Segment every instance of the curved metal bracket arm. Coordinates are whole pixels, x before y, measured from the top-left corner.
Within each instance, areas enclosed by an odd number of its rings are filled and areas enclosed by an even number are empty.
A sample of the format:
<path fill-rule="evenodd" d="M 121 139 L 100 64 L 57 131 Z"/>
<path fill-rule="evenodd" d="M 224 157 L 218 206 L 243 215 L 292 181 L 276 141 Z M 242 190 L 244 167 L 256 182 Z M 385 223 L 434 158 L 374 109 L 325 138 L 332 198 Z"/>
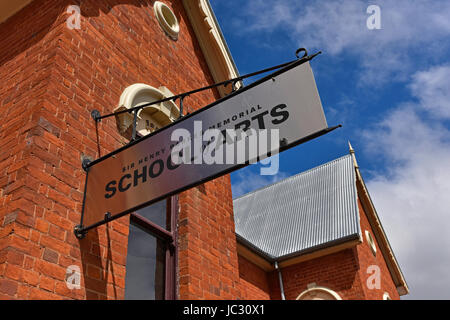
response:
<path fill-rule="evenodd" d="M 316 56 L 321 53 L 320 51 L 312 55 L 308 56 L 307 50 L 304 48 L 300 48 L 296 50 L 296 60 L 288 62 L 275 66 L 244 75 L 217 83 L 176 95 L 169 97 L 156 101 L 138 106 L 132 108 L 127 110 L 123 110 L 108 114 L 104 115 L 97 114 L 92 116 L 96 121 L 100 121 L 101 119 L 117 115 L 128 112 L 134 112 L 135 110 L 139 110 L 143 108 L 151 105 L 160 103 L 171 100 L 174 101 L 179 98 L 181 100 L 185 97 L 198 92 L 214 88 L 220 86 L 226 87 L 228 84 L 232 83 L 235 88 L 236 84 L 247 78 L 285 67 L 300 60 L 304 60 L 305 62 L 311 60 Z M 299 55 L 300 52 L 304 52 L 304 54 L 301 58 Z"/>

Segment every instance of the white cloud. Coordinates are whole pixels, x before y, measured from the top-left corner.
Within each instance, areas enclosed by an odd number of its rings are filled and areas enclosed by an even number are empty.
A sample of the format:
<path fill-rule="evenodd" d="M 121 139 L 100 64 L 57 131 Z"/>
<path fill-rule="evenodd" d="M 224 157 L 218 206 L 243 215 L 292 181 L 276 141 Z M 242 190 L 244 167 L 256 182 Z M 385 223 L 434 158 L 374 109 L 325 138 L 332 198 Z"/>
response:
<path fill-rule="evenodd" d="M 430 111 L 434 116 L 450 119 L 450 65 L 431 68 L 429 71 L 419 72 L 414 76 L 414 81 L 411 87 L 415 96 L 420 100 L 422 107 Z"/>
<path fill-rule="evenodd" d="M 240 34 L 257 33 L 287 35 L 299 46 L 306 47 L 311 50 L 322 50 L 331 55 L 351 55 L 359 59 L 362 67 L 360 78 L 361 82 L 367 84 L 379 84 L 389 79 L 407 80 L 419 60 L 427 62 L 437 55 L 444 55 L 449 46 L 448 38 L 450 34 L 450 1 L 400 0 L 396 1 L 380 0 L 375 2 L 381 9 L 381 30 L 369 30 L 365 24 L 369 14 L 365 11 L 369 5 L 374 3 L 358 0 L 326 1 L 317 1 L 311 2 L 292 0 L 267 1 L 263 0 L 248 0 L 243 8 L 237 12 L 234 21 L 235 28 L 241 29 Z"/>
<path fill-rule="evenodd" d="M 415 74 L 410 88 L 419 102 L 403 104 L 395 109 L 374 129 L 365 132 L 368 150 L 374 154 L 385 157 L 388 168 L 386 173 L 376 175 L 367 184 L 373 200 L 395 253 L 403 270 L 411 291 L 409 298 L 424 299 L 450 299 L 450 275 L 448 271 L 450 266 L 450 212 L 450 133 L 438 118 L 447 115 L 448 109 L 447 91 L 440 89 L 449 87 L 450 77 L 442 76 L 449 73 L 447 66 L 440 66 Z"/>
<path fill-rule="evenodd" d="M 450 150 L 450 132 L 447 125 L 450 115 L 450 64 L 444 64 L 417 73 L 418 66 L 428 66 L 448 58 L 450 46 L 450 2 L 443 0 L 428 1 L 424 0 L 373 1 L 349 0 L 336 1 L 260 0 L 248 0 L 244 3 L 235 1 L 243 8 L 233 11 L 233 29 L 257 45 L 268 46 L 273 44 L 263 42 L 271 36 L 284 40 L 288 36 L 296 45 L 307 48 L 311 52 L 322 50 L 326 55 L 334 57 L 333 63 L 339 63 L 344 56 L 355 63 L 362 84 L 383 86 L 388 81 L 399 81 L 410 82 L 411 100 L 397 106 L 374 128 L 365 131 L 366 151 L 384 160 L 386 171 L 376 173 L 366 182 L 389 239 L 412 292 L 407 298 L 423 298 L 450 299 L 450 276 L 448 272 L 450 265 Z M 272 182 L 263 180 L 272 178 L 246 175 L 241 176 L 233 186 L 233 195 L 237 196 Z M 381 30 L 367 30 L 366 25 L 366 7 L 374 3 L 381 7 Z M 342 116 L 341 106 L 329 112 L 331 117 Z"/>

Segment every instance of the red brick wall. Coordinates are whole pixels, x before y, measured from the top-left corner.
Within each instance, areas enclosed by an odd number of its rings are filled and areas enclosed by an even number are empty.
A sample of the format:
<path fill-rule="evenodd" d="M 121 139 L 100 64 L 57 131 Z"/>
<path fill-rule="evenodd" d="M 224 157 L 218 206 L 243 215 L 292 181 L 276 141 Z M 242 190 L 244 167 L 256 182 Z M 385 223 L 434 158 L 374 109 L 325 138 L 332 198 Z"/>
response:
<path fill-rule="evenodd" d="M 70 246 L 58 240 L 66 235 L 64 229 L 69 230 L 71 223 L 68 219 L 68 208 L 47 196 L 49 186 L 68 192 L 75 196 L 76 188 L 69 190 L 65 183 L 55 176 L 62 173 L 61 160 L 57 159 L 58 145 L 49 141 L 56 141 L 61 132 L 41 115 L 45 102 L 55 57 L 54 53 L 59 29 L 50 30 L 49 17 L 56 18 L 54 6 L 49 3 L 41 3 L 42 7 L 34 4 L 23 11 L 24 17 L 15 16 L 0 26 L 0 108 L 3 120 L 0 125 L 0 284 L 0 297 L 34 298 L 55 297 L 56 287 L 61 288 L 65 275 L 65 270 L 58 262 L 60 255 L 52 250 L 58 245 L 62 253 L 69 256 Z"/>
<path fill-rule="evenodd" d="M 236 246 L 234 223 L 232 207 L 231 183 L 228 175 L 189 190 L 180 195 L 180 201 L 181 209 L 179 217 L 179 241 L 180 299 L 235 299 L 240 297 L 239 273 Z"/>
<path fill-rule="evenodd" d="M 342 299 L 346 300 L 351 299 L 363 299 L 365 298 L 359 273 L 359 263 L 356 258 L 355 249 L 345 249 L 345 250 L 307 261 L 281 269 L 282 271 L 283 283 L 286 299 L 291 300 L 296 299 L 303 291 L 307 290 L 307 285 L 311 283 L 316 283 L 316 285 L 326 287 L 338 293 Z M 271 287 L 271 299 L 280 299 L 280 292 L 278 276 L 278 272 L 274 271 L 269 275 Z"/>
<path fill-rule="evenodd" d="M 240 281 L 241 285 L 241 290 L 242 298 L 248 300 L 270 300 L 270 291 L 267 272 L 262 269 L 242 256 L 238 256 L 239 268 Z"/>
<path fill-rule="evenodd" d="M 80 1 L 36 0 L 0 26 L 0 108 L 3 116 L 0 125 L 0 298 L 36 299 L 41 298 L 58 299 L 62 298 L 119 299 L 124 297 L 128 216 L 91 231 L 86 239 L 79 241 L 73 236 L 73 227 L 79 223 L 85 174 L 81 168 L 81 157 L 85 155 L 96 158 L 121 146 L 126 141 L 117 132 L 114 118 L 104 119 L 98 126 L 99 149 L 94 123 L 90 116 L 91 110 L 97 109 L 103 114 L 111 112 L 117 105 L 122 91 L 129 85 L 139 82 L 157 87 L 164 85 L 175 94 L 213 83 L 192 29 L 180 1 L 165 1 L 174 11 L 181 25 L 179 41 L 172 41 L 164 34 L 154 16 L 152 1 L 125 0 L 83 1 L 81 5 L 81 30 L 70 30 L 66 27 L 67 7 Z M 225 176 L 180 195 L 179 236 L 179 294 L 181 298 L 237 298 L 240 294 L 229 176 Z M 73 264 L 80 266 L 82 271 L 82 290 L 68 290 L 64 282 L 66 267 Z M 218 98 L 217 91 L 206 91 L 186 99 L 187 111 L 199 108 Z"/>
<path fill-rule="evenodd" d="M 384 259 L 377 244 L 377 254 L 374 256 L 365 238 L 365 230 L 369 230 L 374 239 L 374 235 L 360 201 L 358 200 L 361 227 L 364 242 L 352 248 L 300 263 L 282 269 L 283 282 L 286 299 L 296 299 L 303 291 L 307 290 L 307 285 L 311 283 L 330 289 L 339 294 L 342 299 L 347 300 L 360 299 L 379 300 L 383 298 L 383 294 L 387 292 L 392 299 L 400 299 Z M 261 269 L 244 258 L 239 257 L 239 262 L 242 290 L 243 296 L 247 299 L 266 299 L 269 291 L 271 299 L 281 299 L 278 272 L 274 271 L 267 274 Z M 368 266 L 375 265 L 380 268 L 380 289 L 368 289 L 367 280 L 373 273 L 367 273 Z"/>
<path fill-rule="evenodd" d="M 359 199 L 358 200 L 358 205 L 360 213 L 360 217 L 361 229 L 363 237 L 363 243 L 357 247 L 357 251 L 358 259 L 360 262 L 361 267 L 360 272 L 360 276 L 363 282 L 363 287 L 367 299 L 374 300 L 379 300 L 383 298 L 383 294 L 387 292 L 391 299 L 398 299 L 400 298 L 384 259 L 369 223 L 365 212 Z M 373 273 L 373 271 L 368 273 L 367 270 L 372 265 L 380 267 L 380 289 L 369 289 L 367 285 L 367 280 Z M 366 239 L 365 230 L 368 230 L 371 234 L 377 248 L 376 256 L 373 255 L 369 244 Z"/>

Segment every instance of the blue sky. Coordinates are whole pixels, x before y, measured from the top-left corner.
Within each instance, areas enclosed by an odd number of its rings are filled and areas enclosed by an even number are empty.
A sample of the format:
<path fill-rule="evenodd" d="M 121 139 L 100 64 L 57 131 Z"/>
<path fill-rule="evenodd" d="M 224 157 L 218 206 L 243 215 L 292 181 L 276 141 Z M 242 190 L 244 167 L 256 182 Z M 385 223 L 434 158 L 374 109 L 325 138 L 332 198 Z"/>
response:
<path fill-rule="evenodd" d="M 352 143 L 365 181 L 392 246 L 410 287 L 411 294 L 405 299 L 450 299 L 450 232 L 450 92 L 450 1 L 421 1 L 417 0 L 375 1 L 345 0 L 341 1 L 255 0 L 210 0 L 240 74 L 244 74 L 294 59 L 296 48 L 306 47 L 309 53 L 323 51 L 311 63 L 329 126 L 343 124 L 342 128 L 280 154 L 280 173 L 275 176 L 260 176 L 257 164 L 231 174 L 233 193 L 235 197 L 349 153 L 347 141 Z M 365 22 L 370 15 L 366 11 L 369 5 L 378 5 L 381 10 L 381 29 L 368 30 Z"/>

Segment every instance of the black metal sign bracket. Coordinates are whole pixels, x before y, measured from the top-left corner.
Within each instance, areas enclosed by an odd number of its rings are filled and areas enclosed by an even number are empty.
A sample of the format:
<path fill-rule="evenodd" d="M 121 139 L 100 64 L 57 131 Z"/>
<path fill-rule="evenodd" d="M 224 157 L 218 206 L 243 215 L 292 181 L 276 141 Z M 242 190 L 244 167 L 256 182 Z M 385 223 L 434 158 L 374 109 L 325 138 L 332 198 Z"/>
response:
<path fill-rule="evenodd" d="M 230 94 L 234 94 L 244 88 L 242 81 L 247 78 L 272 71 L 284 68 L 288 68 L 311 60 L 322 52 L 320 51 L 312 55 L 308 56 L 306 48 L 298 48 L 295 53 L 297 59 L 292 61 L 251 73 L 218 83 L 155 101 L 137 106 L 129 109 L 103 115 L 97 110 L 92 110 L 91 115 L 97 125 L 104 118 L 115 116 L 124 113 L 133 113 L 133 131 L 131 144 L 137 143 L 136 138 L 137 115 L 139 110 L 148 106 L 172 100 L 175 101 L 180 98 L 180 112 L 179 117 L 175 122 L 181 120 L 183 116 L 183 103 L 184 99 L 192 94 L 220 86 L 226 87 L 230 84 L 233 86 Z M 79 225 L 75 226 L 74 231 L 75 236 L 79 239 L 83 239 L 89 230 L 117 219 L 129 213 L 130 210 L 114 215 L 108 212 L 106 212 L 103 220 L 89 226 L 83 226 L 83 218 L 85 210 L 86 195 L 86 191 L 89 172 L 89 167 L 102 160 L 98 159 L 93 161 L 84 158 L 81 165 L 86 172 L 86 179 L 82 206 L 81 215 L 81 221 Z M 330 132 L 341 126 L 340 125 L 331 128 L 327 128 L 295 142 L 289 142 L 285 139 L 280 140 L 280 152 L 294 146 Z M 178 190 L 177 190 L 165 196 L 173 195 L 196 186 L 190 185 Z M 230 172 L 233 170 L 222 172 L 218 175 L 207 180 L 198 182 L 196 185 L 202 184 L 219 176 Z M 299 55 L 300 51 L 305 53 L 301 58 Z M 161 200 L 156 198 L 152 203 Z M 241 167 L 245 167 L 248 163 L 241 165 Z M 281 72 L 281 70 L 274 73 L 275 74 Z M 237 84 L 241 84 L 240 88 Z M 150 202 L 145 205 L 150 205 Z M 263 79 L 257 81 L 263 81 Z M 275 80 L 272 76 L 274 82 Z"/>

